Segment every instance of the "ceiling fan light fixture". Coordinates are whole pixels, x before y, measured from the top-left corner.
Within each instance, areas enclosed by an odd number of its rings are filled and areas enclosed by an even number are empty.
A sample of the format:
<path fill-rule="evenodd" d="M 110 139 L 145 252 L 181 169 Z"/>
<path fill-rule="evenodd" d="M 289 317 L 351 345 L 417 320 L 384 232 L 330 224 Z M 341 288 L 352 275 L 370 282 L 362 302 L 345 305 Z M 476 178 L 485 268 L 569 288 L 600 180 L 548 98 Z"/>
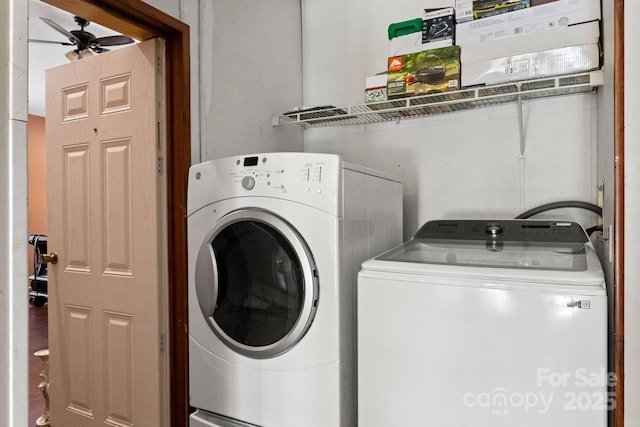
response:
<path fill-rule="evenodd" d="M 65 54 L 66 58 L 71 62 L 82 59 L 86 57 L 88 57 L 93 56 L 93 52 L 92 52 L 88 49 L 84 49 L 80 51 L 74 50 L 70 51 Z"/>

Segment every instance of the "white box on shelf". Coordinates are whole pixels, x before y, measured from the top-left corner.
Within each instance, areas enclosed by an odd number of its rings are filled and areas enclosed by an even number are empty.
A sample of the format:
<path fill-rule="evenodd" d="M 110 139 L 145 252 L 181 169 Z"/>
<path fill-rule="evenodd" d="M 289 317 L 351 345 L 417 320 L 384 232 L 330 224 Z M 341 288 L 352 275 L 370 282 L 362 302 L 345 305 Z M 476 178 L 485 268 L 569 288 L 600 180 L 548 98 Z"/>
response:
<path fill-rule="evenodd" d="M 461 82 L 464 87 L 485 84 L 493 84 L 516 80 L 529 79 L 598 69 L 600 60 L 599 43 L 599 22 L 590 22 L 568 27 L 561 27 L 540 33 L 526 34 L 516 38 L 509 38 L 466 44 L 461 47 Z"/>
<path fill-rule="evenodd" d="M 400 55 L 417 52 L 423 49 L 422 46 L 422 31 L 418 32 L 414 32 L 400 36 L 394 37 L 390 40 L 390 56 Z"/>
<path fill-rule="evenodd" d="M 365 89 L 365 94 L 364 99 L 365 103 L 381 101 L 387 100 L 387 73 L 373 75 L 366 78 Z"/>
<path fill-rule="evenodd" d="M 456 45 L 462 45 L 490 40 L 494 40 L 549 30 L 558 27 L 566 26 L 599 20 L 601 16 L 600 7 L 600 0 L 559 0 L 553 2 L 520 10 L 460 23 L 456 27 Z"/>
<path fill-rule="evenodd" d="M 422 18 L 417 17 L 410 20 L 392 23 L 388 28 L 388 35 L 390 42 L 390 56 L 401 55 L 417 52 L 423 50 L 422 45 L 422 35 L 423 23 Z"/>
<path fill-rule="evenodd" d="M 455 5 L 455 12 L 456 22 L 459 24 L 463 22 L 470 21 L 474 19 L 473 8 L 473 0 L 456 0 Z"/>
<path fill-rule="evenodd" d="M 413 33 L 393 38 L 390 42 L 391 47 L 389 56 L 395 56 L 402 55 L 449 46 L 453 46 L 454 44 L 453 38 L 430 41 L 426 43 L 423 43 L 423 32 Z"/>

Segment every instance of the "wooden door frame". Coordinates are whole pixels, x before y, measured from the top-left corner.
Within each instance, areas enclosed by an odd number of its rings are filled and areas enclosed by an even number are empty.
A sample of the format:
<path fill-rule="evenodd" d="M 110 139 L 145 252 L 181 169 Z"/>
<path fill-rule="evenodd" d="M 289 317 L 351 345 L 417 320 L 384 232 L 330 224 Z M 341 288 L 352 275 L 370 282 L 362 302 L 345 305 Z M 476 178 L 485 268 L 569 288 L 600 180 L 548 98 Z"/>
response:
<path fill-rule="evenodd" d="M 168 260 L 168 294 L 170 394 L 170 426 L 175 427 L 187 426 L 189 413 L 188 396 L 187 264 L 186 229 L 186 194 L 189 168 L 191 164 L 190 125 L 190 38 L 188 25 L 139 0 L 42 0 L 47 3 L 142 41 L 155 37 L 164 38 L 166 49 L 166 94 L 167 176 L 168 234 L 167 238 Z"/>
<path fill-rule="evenodd" d="M 624 274 L 625 258 L 624 248 L 625 244 L 625 226 L 624 217 L 625 195 L 624 184 L 625 180 L 624 137 L 625 118 L 624 113 L 624 78 L 624 0 L 614 0 L 614 7 L 614 123 L 614 237 L 614 264 L 613 268 L 614 280 L 613 310 L 614 326 L 614 372 L 616 376 L 615 397 L 616 405 L 613 418 L 615 427 L 624 427 L 625 371 L 624 341 L 625 321 L 624 307 L 625 303 L 625 278 Z"/>

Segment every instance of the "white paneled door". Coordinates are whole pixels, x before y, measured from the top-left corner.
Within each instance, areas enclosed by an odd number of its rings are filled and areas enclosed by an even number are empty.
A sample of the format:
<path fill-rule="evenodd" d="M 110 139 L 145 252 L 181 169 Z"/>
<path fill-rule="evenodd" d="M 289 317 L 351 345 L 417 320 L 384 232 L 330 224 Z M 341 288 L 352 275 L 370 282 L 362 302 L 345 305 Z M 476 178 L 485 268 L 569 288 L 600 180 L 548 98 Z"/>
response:
<path fill-rule="evenodd" d="M 159 40 L 150 40 L 139 44 L 76 61 L 47 71 L 46 137 L 47 141 L 48 250 L 57 254 L 57 262 L 48 265 L 51 424 L 55 426 L 164 426 L 166 418 L 167 369 L 165 343 L 165 306 L 166 284 L 163 155 L 164 144 L 159 120 L 163 115 L 163 43 Z"/>

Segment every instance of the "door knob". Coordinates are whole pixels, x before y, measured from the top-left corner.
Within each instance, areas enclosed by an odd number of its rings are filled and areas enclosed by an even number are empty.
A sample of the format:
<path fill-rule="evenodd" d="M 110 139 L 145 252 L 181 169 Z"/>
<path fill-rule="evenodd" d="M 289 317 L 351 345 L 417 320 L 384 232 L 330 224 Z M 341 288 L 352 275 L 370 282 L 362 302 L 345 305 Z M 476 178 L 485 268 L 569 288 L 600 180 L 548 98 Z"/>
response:
<path fill-rule="evenodd" d="M 58 260 L 58 256 L 57 252 L 53 251 L 49 254 L 42 254 L 40 257 L 40 262 L 45 264 L 48 263 L 56 264 Z"/>

